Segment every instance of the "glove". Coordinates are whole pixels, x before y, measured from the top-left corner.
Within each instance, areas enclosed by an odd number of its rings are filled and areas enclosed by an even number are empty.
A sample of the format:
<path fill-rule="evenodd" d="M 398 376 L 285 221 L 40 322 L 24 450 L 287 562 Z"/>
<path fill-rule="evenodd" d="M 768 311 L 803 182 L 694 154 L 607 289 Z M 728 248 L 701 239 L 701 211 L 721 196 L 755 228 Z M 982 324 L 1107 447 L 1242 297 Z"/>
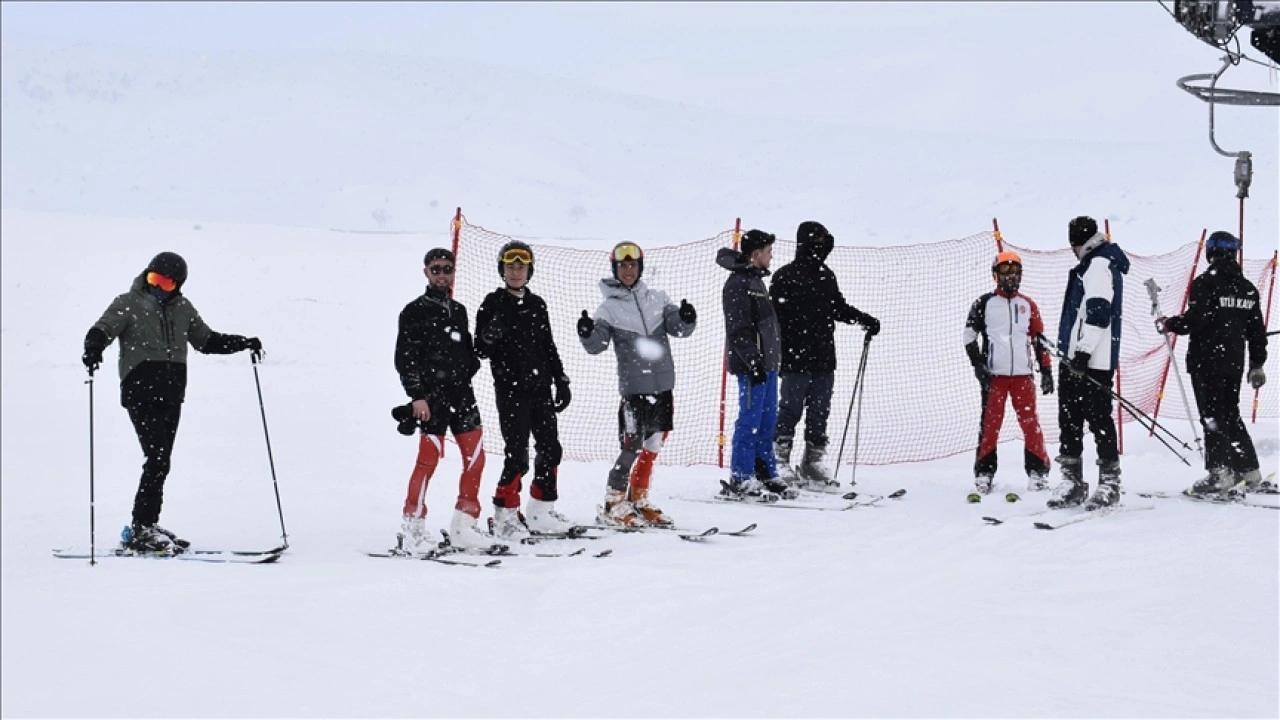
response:
<path fill-rule="evenodd" d="M 751 363 L 749 370 L 749 381 L 751 385 L 761 385 L 767 382 L 768 376 L 763 361 Z"/>
<path fill-rule="evenodd" d="M 506 329 L 498 320 L 494 319 L 487 324 L 481 336 L 482 341 L 488 344 L 492 344 L 496 343 L 502 339 L 505 333 Z"/>
<path fill-rule="evenodd" d="M 1054 393 L 1054 383 L 1052 373 L 1049 367 L 1045 367 L 1040 370 L 1041 376 L 1040 386 L 1042 394 L 1046 395 L 1050 395 Z"/>
<path fill-rule="evenodd" d="M 589 316 L 587 311 L 583 309 L 581 317 L 577 320 L 577 332 L 580 338 L 587 338 L 594 332 L 595 324 L 594 320 Z"/>
<path fill-rule="evenodd" d="M 103 348 L 95 346 L 86 346 L 82 357 L 82 361 L 91 376 L 101 363 L 103 359 Z"/>
<path fill-rule="evenodd" d="M 975 378 L 982 383 L 987 383 L 991 373 L 985 364 L 975 364 L 973 367 Z"/>
<path fill-rule="evenodd" d="M 1068 364 L 1068 368 L 1072 371 L 1078 374 L 1083 374 L 1088 370 L 1091 357 L 1090 353 L 1077 352 Z"/>
<path fill-rule="evenodd" d="M 1261 388 L 1266 382 L 1265 374 L 1261 366 L 1257 366 L 1252 368 L 1248 371 L 1247 378 L 1252 388 L 1257 389 Z"/>
<path fill-rule="evenodd" d="M 865 329 L 868 336 L 876 336 L 880 331 L 880 322 L 875 318 L 865 313 L 860 323 Z"/>
<path fill-rule="evenodd" d="M 250 350 L 255 353 L 262 353 L 262 344 L 259 338 L 255 337 L 249 337 L 247 338 L 243 338 L 244 349 Z"/>
<path fill-rule="evenodd" d="M 553 408 L 556 413 L 560 413 L 568 407 L 571 401 L 570 382 L 568 378 L 562 376 L 554 380 L 555 395 L 553 401 Z"/>
<path fill-rule="evenodd" d="M 1166 322 L 1168 318 L 1164 316 L 1160 316 L 1155 319 L 1155 327 L 1158 333 L 1165 334 L 1169 332 L 1166 326 Z"/>
<path fill-rule="evenodd" d="M 679 316 L 681 321 L 686 324 L 692 324 L 696 322 L 696 310 L 686 299 L 682 299 L 679 311 Z"/>

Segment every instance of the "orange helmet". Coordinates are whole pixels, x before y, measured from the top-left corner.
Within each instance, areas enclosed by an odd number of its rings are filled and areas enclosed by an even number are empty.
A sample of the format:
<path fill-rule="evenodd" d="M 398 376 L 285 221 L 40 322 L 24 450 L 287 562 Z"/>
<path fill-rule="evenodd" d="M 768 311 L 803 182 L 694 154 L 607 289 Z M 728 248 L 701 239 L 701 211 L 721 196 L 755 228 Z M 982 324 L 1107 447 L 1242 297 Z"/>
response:
<path fill-rule="evenodd" d="M 1012 251 L 1003 251 L 998 254 L 993 262 L 992 269 L 998 288 L 1009 293 L 1016 293 L 1020 286 L 1022 271 L 1022 262 L 1019 254 Z"/>

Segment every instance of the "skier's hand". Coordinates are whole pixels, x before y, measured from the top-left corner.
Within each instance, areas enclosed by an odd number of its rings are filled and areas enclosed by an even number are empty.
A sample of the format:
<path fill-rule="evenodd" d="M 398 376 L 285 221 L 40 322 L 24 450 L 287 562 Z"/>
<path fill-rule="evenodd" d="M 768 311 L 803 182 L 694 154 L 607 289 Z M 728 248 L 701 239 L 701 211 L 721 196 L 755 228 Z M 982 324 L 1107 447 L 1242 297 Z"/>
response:
<path fill-rule="evenodd" d="M 985 364 L 981 363 L 973 365 L 974 375 L 977 380 L 981 383 L 986 383 L 991 375 L 990 371 Z"/>
<path fill-rule="evenodd" d="M 1252 368 L 1248 371 L 1247 378 L 1252 388 L 1256 390 L 1262 387 L 1266 382 L 1265 374 L 1261 366 L 1257 366 Z"/>
<path fill-rule="evenodd" d="M 422 422 L 426 422 L 430 420 L 431 414 L 429 406 L 426 400 L 422 399 L 418 399 L 411 402 L 411 413 L 413 417 Z"/>
<path fill-rule="evenodd" d="M 1155 327 L 1158 333 L 1165 334 L 1169 332 L 1168 328 L 1166 326 L 1167 317 L 1163 316 L 1159 316 L 1154 320 Z"/>
<path fill-rule="evenodd" d="M 860 322 L 860 323 L 865 329 L 867 336 L 874 336 L 878 335 L 881 329 L 880 322 L 875 317 L 865 314 Z"/>
<path fill-rule="evenodd" d="M 682 299 L 679 311 L 679 316 L 681 321 L 686 324 L 694 324 L 696 321 L 696 310 L 686 299 Z"/>
<path fill-rule="evenodd" d="M 555 395 L 553 402 L 553 409 L 557 414 L 567 409 L 571 401 L 570 382 L 567 377 L 562 376 L 554 380 Z"/>
<path fill-rule="evenodd" d="M 1088 370 L 1091 357 L 1090 353 L 1077 352 L 1068 364 L 1068 369 L 1078 374 L 1083 374 Z"/>
<path fill-rule="evenodd" d="M 251 360 L 255 363 L 259 362 L 264 354 L 262 344 L 259 338 L 255 337 L 242 338 L 244 347 L 243 349 L 247 349 L 251 351 Z"/>
<path fill-rule="evenodd" d="M 95 346 L 87 346 L 82 356 L 82 361 L 91 376 L 92 376 L 103 360 L 103 349 Z"/>
<path fill-rule="evenodd" d="M 497 319 L 493 319 L 485 327 L 481 335 L 481 340 L 487 344 L 493 344 L 499 342 L 505 334 L 505 328 Z"/>
<path fill-rule="evenodd" d="M 1050 395 L 1054 393 L 1054 382 L 1051 369 L 1048 367 L 1043 367 L 1040 372 L 1041 374 L 1041 381 L 1040 383 L 1042 394 L 1046 395 Z"/>
<path fill-rule="evenodd" d="M 763 362 L 752 364 L 749 373 L 749 382 L 753 385 L 761 385 L 767 382 L 768 375 Z"/>
<path fill-rule="evenodd" d="M 595 324 L 594 320 L 589 316 L 587 310 L 583 310 L 581 316 L 577 322 L 577 333 L 580 338 L 587 338 L 594 332 Z"/>

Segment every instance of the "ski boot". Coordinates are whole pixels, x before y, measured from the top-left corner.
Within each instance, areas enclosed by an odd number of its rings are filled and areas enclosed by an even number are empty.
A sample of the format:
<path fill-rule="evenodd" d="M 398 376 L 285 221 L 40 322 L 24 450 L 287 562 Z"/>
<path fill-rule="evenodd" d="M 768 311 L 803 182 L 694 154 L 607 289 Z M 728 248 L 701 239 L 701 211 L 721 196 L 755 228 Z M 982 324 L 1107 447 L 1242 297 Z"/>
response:
<path fill-rule="evenodd" d="M 645 523 L 644 519 L 635 509 L 627 498 L 627 491 L 607 488 L 604 504 L 597 507 L 597 519 L 600 524 L 609 526 L 630 528 L 643 527 Z"/>
<path fill-rule="evenodd" d="M 157 531 L 154 525 L 131 525 L 124 528 L 121 535 L 122 548 L 136 553 L 159 554 L 173 554 L 177 549 L 170 538 L 166 535 Z"/>
<path fill-rule="evenodd" d="M 630 492 L 630 503 L 635 512 L 639 513 L 646 524 L 656 527 L 674 527 L 675 522 L 659 508 L 652 504 L 649 498 L 648 488 L 642 489 L 631 487 Z"/>
<path fill-rule="evenodd" d="M 1280 494 L 1276 484 L 1270 480 L 1263 480 L 1259 469 L 1255 468 L 1242 474 L 1241 479 L 1244 484 L 1244 488 L 1246 493 L 1267 494 Z"/>
<path fill-rule="evenodd" d="M 777 502 L 781 496 L 766 489 L 763 483 L 758 478 L 752 477 L 744 479 L 733 479 L 728 482 L 722 482 L 721 496 L 731 499 L 750 502 L 765 503 Z"/>
<path fill-rule="evenodd" d="M 477 518 L 473 517 L 462 510 L 455 510 L 451 522 L 448 536 L 450 545 L 464 550 L 475 549 L 487 549 L 494 545 L 492 540 L 481 533 L 476 526 Z"/>
<path fill-rule="evenodd" d="M 410 515 L 404 515 L 399 535 L 401 541 L 400 545 L 401 549 L 411 552 L 424 551 L 435 545 L 428 535 L 425 523 L 425 517 L 421 518 Z"/>
<path fill-rule="evenodd" d="M 1234 473 L 1226 468 L 1211 468 L 1207 475 L 1194 483 L 1192 487 L 1182 491 L 1189 497 L 1206 500 L 1237 500 L 1244 496 L 1244 488 L 1239 487 Z"/>
<path fill-rule="evenodd" d="M 1028 479 L 1027 488 L 1028 492 L 1036 492 L 1049 489 L 1048 473 L 1038 472 L 1033 472 L 1028 474 Z"/>
<path fill-rule="evenodd" d="M 494 516 L 489 521 L 491 534 L 496 538 L 503 540 L 519 542 L 531 535 L 523 517 L 518 508 L 495 507 Z"/>
<path fill-rule="evenodd" d="M 821 463 L 825 455 L 826 447 L 813 445 L 806 445 L 804 458 L 798 472 L 800 487 L 811 492 L 828 493 L 839 493 L 839 483 L 827 470 Z"/>
<path fill-rule="evenodd" d="M 1100 468 L 1098 485 L 1093 495 L 1085 504 L 1085 511 L 1093 511 L 1101 508 L 1114 506 L 1119 503 L 1120 493 L 1120 469 L 1118 461 L 1106 462 L 1099 461 Z"/>
<path fill-rule="evenodd" d="M 788 436 L 784 437 L 780 436 L 775 438 L 773 446 L 776 458 L 776 462 L 780 479 L 789 485 L 796 485 L 799 481 L 790 461 L 793 447 L 793 437 Z"/>
<path fill-rule="evenodd" d="M 1082 471 L 1082 460 L 1078 457 L 1069 457 L 1061 456 L 1057 458 L 1062 476 L 1062 482 L 1055 488 L 1051 497 L 1046 504 L 1050 509 L 1075 507 L 1083 503 L 1088 496 L 1088 484 L 1083 480 Z"/>
<path fill-rule="evenodd" d="M 975 489 L 966 498 L 969 503 L 978 503 L 982 501 L 982 498 L 990 493 L 993 487 L 993 476 L 989 475 L 976 475 L 974 482 Z"/>
<path fill-rule="evenodd" d="M 525 517 L 525 523 L 529 531 L 533 533 L 540 533 L 551 534 L 567 532 L 572 526 L 566 517 L 554 509 L 554 501 L 543 501 L 530 498 L 527 504 L 527 513 Z"/>

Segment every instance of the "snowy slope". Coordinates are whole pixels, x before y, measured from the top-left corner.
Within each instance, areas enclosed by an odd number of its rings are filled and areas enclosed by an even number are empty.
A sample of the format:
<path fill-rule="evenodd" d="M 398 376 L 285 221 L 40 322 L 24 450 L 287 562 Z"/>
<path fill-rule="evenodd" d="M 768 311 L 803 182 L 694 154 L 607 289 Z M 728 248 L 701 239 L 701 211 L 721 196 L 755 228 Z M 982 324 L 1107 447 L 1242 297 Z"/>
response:
<path fill-rule="evenodd" d="M 589 543 L 615 552 L 612 558 L 509 559 L 496 571 L 364 558 L 359 551 L 387 547 L 396 528 L 415 443 L 394 433 L 386 408 L 400 393 L 389 362 L 396 312 L 420 287 L 420 251 L 443 236 L 363 236 L 279 227 L 92 218 L 6 210 L 0 218 L 0 469 L 0 621 L 4 716 L 991 716 L 1276 717 L 1280 712 L 1280 511 L 1156 500 L 1153 508 L 1044 533 L 1023 520 L 987 528 L 979 516 L 1028 510 L 1043 497 L 965 505 L 970 458 L 858 471 L 859 484 L 872 492 L 908 488 L 907 498 L 882 508 L 826 513 L 688 503 L 671 497 L 713 493 L 719 471 L 660 467 L 654 489 L 665 509 L 687 527 L 761 525 L 754 537 L 714 539 L 700 546 L 668 536 L 628 536 Z M 124 560 L 88 564 L 50 558 L 50 547 L 88 542 L 87 389 L 78 359 L 83 331 L 160 247 L 184 253 L 192 266 L 187 291 L 214 329 L 260 335 L 270 353 L 260 374 L 291 548 L 279 565 L 258 567 Z M 208 547 L 269 546 L 280 534 L 249 358 L 195 356 L 163 522 Z M 141 457 L 117 396 L 112 349 L 95 388 L 97 539 L 101 548 L 127 520 Z M 1127 490 L 1177 490 L 1198 476 L 1129 424 L 1123 465 Z M 561 469 L 562 507 L 575 521 L 589 520 L 602 492 L 606 465 L 568 464 Z M 431 485 L 431 528 L 446 524 L 459 465 L 451 452 Z M 1266 469 L 1277 468 L 1277 424 L 1252 426 Z M 1001 490 L 1021 489 L 1016 446 L 1005 445 Z M 491 457 L 481 494 L 492 492 L 498 465 Z"/>

